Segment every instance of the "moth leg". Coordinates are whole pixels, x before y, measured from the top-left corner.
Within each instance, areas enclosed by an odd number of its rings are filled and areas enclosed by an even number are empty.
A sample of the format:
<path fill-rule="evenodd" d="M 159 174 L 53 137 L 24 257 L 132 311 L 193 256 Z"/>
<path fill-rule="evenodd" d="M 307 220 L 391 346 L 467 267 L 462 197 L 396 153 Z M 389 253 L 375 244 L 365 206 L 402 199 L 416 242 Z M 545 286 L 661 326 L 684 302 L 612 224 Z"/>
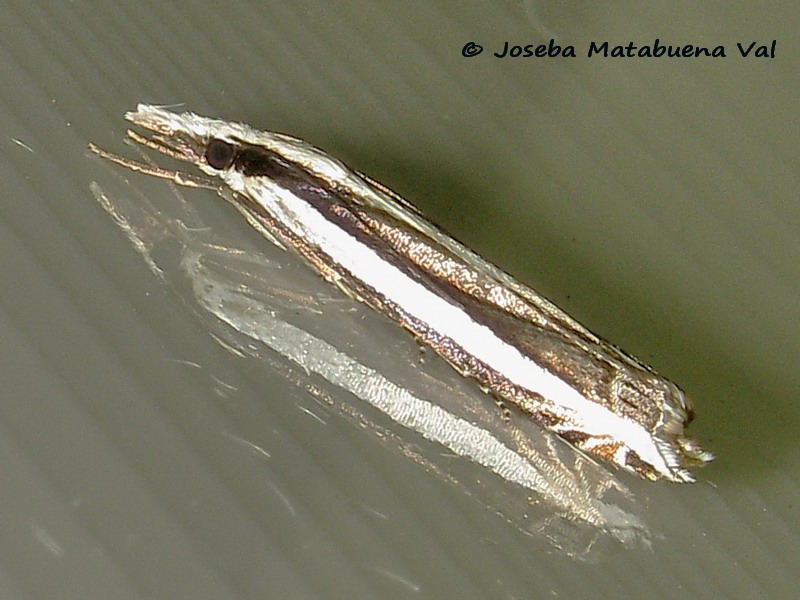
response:
<path fill-rule="evenodd" d="M 418 349 L 418 362 L 421 366 L 426 362 L 428 347 L 421 339 L 417 338 L 416 340 Z"/>

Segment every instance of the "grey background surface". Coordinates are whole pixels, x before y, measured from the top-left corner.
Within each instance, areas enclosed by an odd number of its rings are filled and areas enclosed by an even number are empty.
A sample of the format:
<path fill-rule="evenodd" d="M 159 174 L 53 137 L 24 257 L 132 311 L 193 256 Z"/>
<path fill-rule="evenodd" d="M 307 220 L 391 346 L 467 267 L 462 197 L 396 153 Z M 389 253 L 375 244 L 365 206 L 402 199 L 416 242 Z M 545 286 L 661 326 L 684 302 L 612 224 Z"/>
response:
<path fill-rule="evenodd" d="M 640 3 L 422 2 L 6 2 L 0 9 L 0 281 L 0 598 L 705 598 L 799 598 L 798 398 L 800 342 L 798 208 L 798 17 L 793 3 L 665 2 Z M 170 104 L 304 137 L 401 192 L 459 239 L 552 299 L 599 333 L 652 364 L 687 390 L 698 408 L 692 432 L 720 457 L 693 486 L 630 484 L 648 495 L 648 519 L 664 536 L 650 551 L 613 553 L 595 564 L 546 552 L 443 482 L 329 414 L 325 426 L 301 410 L 306 394 L 276 374 L 244 366 L 217 344 L 190 311 L 162 287 L 89 193 L 90 181 L 116 181 L 110 168 L 86 155 L 87 141 L 120 150 L 126 112 L 138 102 Z M 672 44 L 725 45 L 726 59 L 586 59 L 588 41 L 652 43 L 655 37 Z M 496 59 L 490 54 L 504 43 L 539 43 L 552 37 L 579 50 L 576 59 Z M 740 58 L 735 44 L 776 39 L 777 59 Z M 252 235 L 237 214 L 219 203 L 220 225 Z M 166 194 L 163 184 L 130 175 L 131 184 L 148 194 Z M 469 40 L 485 45 L 484 54 L 465 60 L 460 49 Z M 269 448 L 269 459 L 230 440 L 242 439 Z M 194 202 L 213 203 L 212 193 L 193 193 Z"/>

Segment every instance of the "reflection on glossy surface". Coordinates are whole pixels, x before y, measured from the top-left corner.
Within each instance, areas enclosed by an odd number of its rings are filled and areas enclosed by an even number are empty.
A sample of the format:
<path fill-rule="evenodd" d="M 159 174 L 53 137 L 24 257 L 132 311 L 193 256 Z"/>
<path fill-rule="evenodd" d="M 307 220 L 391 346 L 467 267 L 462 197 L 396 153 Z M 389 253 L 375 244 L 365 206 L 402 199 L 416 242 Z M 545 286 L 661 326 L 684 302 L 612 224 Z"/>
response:
<path fill-rule="evenodd" d="M 221 344 L 246 360 L 256 360 L 273 367 L 348 418 L 357 422 L 427 469 L 449 481 L 524 532 L 539 535 L 567 554 L 584 556 L 600 541 L 615 541 L 631 547 L 649 543 L 650 535 L 637 512 L 637 502 L 613 475 L 530 421 L 504 415 L 490 398 L 453 373 L 436 356 L 420 361 L 418 350 L 406 334 L 349 298 L 308 274 L 294 257 L 266 244 L 256 250 L 239 240 L 228 239 L 214 230 L 176 190 L 151 199 L 139 195 L 135 200 L 107 194 L 93 183 L 92 192 L 154 272 L 194 309 Z"/>

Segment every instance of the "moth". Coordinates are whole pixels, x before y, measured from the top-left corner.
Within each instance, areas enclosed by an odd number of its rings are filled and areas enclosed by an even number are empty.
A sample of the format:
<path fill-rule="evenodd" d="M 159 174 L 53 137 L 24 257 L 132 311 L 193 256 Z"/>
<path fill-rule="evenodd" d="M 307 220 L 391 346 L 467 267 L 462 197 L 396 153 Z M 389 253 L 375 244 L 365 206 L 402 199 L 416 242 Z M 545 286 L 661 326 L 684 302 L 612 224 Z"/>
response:
<path fill-rule="evenodd" d="M 551 302 L 474 253 L 428 221 L 412 204 L 381 184 L 304 141 L 283 134 L 256 130 L 248 125 L 142 104 L 124 117 L 148 133 L 126 132 L 133 141 L 197 168 L 193 174 L 127 159 L 90 145 L 91 151 L 133 170 L 174 181 L 178 185 L 212 189 L 238 209 L 255 229 L 280 247 L 294 251 L 323 278 L 403 327 L 510 410 L 518 411 L 586 453 L 651 481 L 694 482 L 688 467 L 704 465 L 714 457 L 684 433 L 694 414 L 682 390 L 647 366 L 588 330 Z"/>

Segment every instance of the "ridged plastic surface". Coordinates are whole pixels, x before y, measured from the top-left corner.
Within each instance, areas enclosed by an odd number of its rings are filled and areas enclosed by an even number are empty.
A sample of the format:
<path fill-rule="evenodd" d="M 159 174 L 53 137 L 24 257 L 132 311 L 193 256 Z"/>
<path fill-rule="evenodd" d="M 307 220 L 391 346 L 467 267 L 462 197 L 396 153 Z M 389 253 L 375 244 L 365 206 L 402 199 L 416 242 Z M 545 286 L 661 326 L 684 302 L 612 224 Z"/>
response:
<path fill-rule="evenodd" d="M 795 446 L 800 380 L 800 275 L 797 88 L 798 57 L 789 2 L 764 11 L 720 2 L 698 6 L 621 4 L 611 8 L 513 3 L 347 3 L 74 3 L 6 1 L 0 21 L 0 281 L 0 383 L 0 598 L 215 598 L 789 598 L 800 597 L 799 454 Z M 122 152 L 123 112 L 141 102 L 171 104 L 303 137 L 404 194 L 456 237 L 543 293 L 599 333 L 650 363 L 686 389 L 697 409 L 691 432 L 719 457 L 689 486 L 624 481 L 648 501 L 645 516 L 656 537 L 650 551 L 611 550 L 589 563 L 553 552 L 540 540 L 523 536 L 469 497 L 319 403 L 309 391 L 268 364 L 239 360 L 214 341 L 203 321 L 154 276 L 89 191 L 91 181 L 117 196 L 171 194 L 164 183 L 120 171 L 87 155 L 89 140 Z M 586 59 L 589 41 L 652 43 L 657 36 L 664 43 L 726 46 L 725 59 Z M 545 43 L 551 34 L 579 51 L 575 59 L 498 59 L 490 55 L 505 43 Z M 225 233 L 260 243 L 244 222 L 209 191 L 186 195 L 206 208 Z M 778 59 L 739 58 L 735 42 L 777 41 Z M 484 55 L 464 59 L 460 50 L 469 40 L 485 45 Z"/>

